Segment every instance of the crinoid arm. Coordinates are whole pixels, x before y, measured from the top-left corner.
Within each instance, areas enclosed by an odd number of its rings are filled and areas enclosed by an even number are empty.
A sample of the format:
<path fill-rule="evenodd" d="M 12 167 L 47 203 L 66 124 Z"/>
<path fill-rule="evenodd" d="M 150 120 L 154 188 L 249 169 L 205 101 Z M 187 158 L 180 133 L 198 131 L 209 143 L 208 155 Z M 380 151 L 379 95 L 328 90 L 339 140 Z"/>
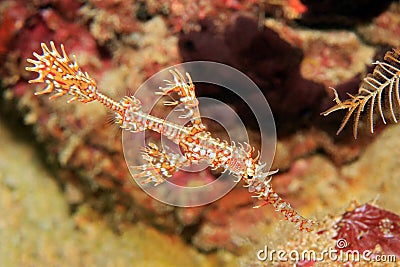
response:
<path fill-rule="evenodd" d="M 167 105 L 177 105 L 180 103 L 184 104 L 184 109 L 180 110 L 185 113 L 180 116 L 180 118 L 187 118 L 191 120 L 192 125 L 200 130 L 205 130 L 205 126 L 202 123 L 198 106 L 199 102 L 196 97 L 195 92 L 195 87 L 189 74 L 190 73 L 186 73 L 186 78 L 179 70 L 175 69 L 170 71 L 173 77 L 173 81 L 166 81 L 167 85 L 166 87 L 159 87 L 160 91 L 155 94 L 162 95 L 168 95 L 172 93 L 177 93 L 179 97 L 179 101 L 165 101 L 164 104 Z"/>
<path fill-rule="evenodd" d="M 341 132 L 354 113 L 353 133 L 355 138 L 357 138 L 359 124 L 361 115 L 366 107 L 368 108 L 368 116 L 370 132 L 374 133 L 374 118 L 376 110 L 378 110 L 379 115 L 385 125 L 388 118 L 396 124 L 399 120 L 397 116 L 400 110 L 400 94 L 399 90 L 400 69 L 400 48 L 392 51 L 388 51 L 385 55 L 383 61 L 377 61 L 374 63 L 375 67 L 372 73 L 368 74 L 363 80 L 360 85 L 358 92 L 355 96 L 351 95 L 349 99 L 342 101 L 340 100 L 335 89 L 334 92 L 336 105 L 321 114 L 326 116 L 333 112 L 343 109 L 348 110 L 341 124 L 337 134 Z"/>
<path fill-rule="evenodd" d="M 180 167 L 184 166 L 188 163 L 186 158 L 179 154 L 169 153 L 164 150 L 159 149 L 158 146 L 153 143 L 148 143 L 150 144 L 143 149 L 143 159 L 147 162 L 140 166 L 136 166 L 131 168 L 138 170 L 137 174 L 133 175 L 133 179 L 142 179 L 141 184 L 145 184 L 152 183 L 156 186 L 164 182 L 169 178 L 176 172 L 178 171 Z"/>

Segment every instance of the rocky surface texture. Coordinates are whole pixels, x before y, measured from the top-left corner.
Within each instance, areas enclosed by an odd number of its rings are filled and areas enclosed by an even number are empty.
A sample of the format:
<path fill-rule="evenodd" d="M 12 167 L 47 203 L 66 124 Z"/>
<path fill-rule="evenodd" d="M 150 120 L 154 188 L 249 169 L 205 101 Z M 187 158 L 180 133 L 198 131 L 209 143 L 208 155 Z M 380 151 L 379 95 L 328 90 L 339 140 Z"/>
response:
<path fill-rule="evenodd" d="M 249 253 L 240 257 L 239 261 L 242 266 L 271 266 L 271 260 L 261 261 L 257 259 L 257 252 L 267 246 L 271 250 L 283 250 L 288 253 L 294 249 L 300 253 L 306 250 L 312 250 L 316 252 L 318 257 L 322 257 L 320 253 L 325 250 L 334 249 L 338 251 L 354 250 L 361 251 L 369 250 L 371 254 L 370 260 L 375 255 L 391 255 L 398 259 L 400 254 L 397 240 L 399 236 L 398 231 L 400 224 L 399 218 L 400 203 L 396 196 L 400 181 L 400 170 L 398 162 L 399 151 L 387 152 L 392 148 L 400 145 L 398 134 L 400 134 L 400 127 L 394 126 L 388 128 L 371 143 L 358 160 L 338 168 L 333 165 L 326 159 L 317 156 L 313 156 L 307 160 L 310 165 L 306 166 L 302 163 L 304 172 L 300 177 L 305 177 L 301 185 L 311 199 L 318 199 L 318 215 L 320 224 L 317 230 L 311 233 L 293 233 L 293 230 L 281 225 L 274 229 L 257 228 L 255 232 L 270 232 L 258 241 L 260 243 L 253 243 L 253 247 Z M 393 262 L 378 262 L 363 260 L 351 262 L 345 258 L 335 261 L 326 255 L 323 261 L 302 260 L 298 265 L 302 266 L 327 266 L 327 264 L 334 266 L 347 263 L 362 266 L 398 266 Z M 277 266 L 290 266 L 296 261 L 281 262 L 275 257 L 272 262 Z M 338 246 L 340 238 L 347 243 L 342 247 Z"/>
<path fill-rule="evenodd" d="M 400 212 L 398 193 L 400 169 L 398 162 L 400 149 L 399 127 L 377 126 L 375 135 L 364 134 L 356 141 L 352 140 L 350 127 L 338 137 L 334 135 L 342 118 L 340 113 L 322 118 L 319 113 L 331 106 L 333 96 L 329 86 L 337 88 L 340 96 L 355 92 L 360 79 L 368 72 L 372 61 L 381 58 L 382 52 L 399 45 L 399 1 L 384 1 L 371 12 L 344 12 L 326 0 L 323 9 L 332 16 L 324 16 L 321 29 L 316 15 L 322 7 L 315 1 L 286 0 L 276 1 L 203 0 L 199 1 L 119 1 L 115 0 L 13 1 L 0 2 L 0 84 L 2 117 L 15 123 L 0 125 L 3 144 L 0 164 L 0 230 L 1 240 L 9 240 L 9 244 L 0 243 L 0 265 L 69 266 L 124 266 L 137 261 L 139 266 L 176 266 L 173 260 L 178 260 L 181 266 L 221 266 L 235 264 L 243 266 L 268 266 L 269 262 L 257 261 L 255 253 L 266 244 L 276 249 L 307 248 L 321 249 L 335 245 L 335 237 L 344 235 L 346 229 L 339 221 L 364 215 L 363 208 L 384 216 L 386 220 L 368 224 L 374 229 L 365 234 L 374 251 L 399 255 L 398 247 L 388 251 L 386 244 L 387 238 L 399 238 L 397 216 Z M 64 43 L 69 53 L 76 55 L 81 66 L 95 78 L 101 91 L 118 99 L 128 91 L 134 92 L 144 80 L 163 68 L 187 60 L 212 60 L 229 64 L 244 72 L 256 82 L 269 102 L 277 122 L 278 139 L 274 167 L 281 170 L 273 179 L 275 189 L 305 215 L 322 221 L 314 233 L 299 233 L 269 207 L 255 210 L 248 191 L 239 186 L 220 200 L 207 206 L 192 208 L 176 208 L 161 203 L 151 198 L 132 182 L 123 157 L 120 132 L 115 127 L 106 125 L 109 116 L 99 104 L 67 103 L 65 99 L 50 101 L 45 97 L 34 97 L 33 93 L 38 87 L 26 83 L 33 76 L 24 70 L 32 51 L 39 52 L 40 42 Z M 225 98 L 224 91 L 201 89 L 199 94 L 227 101 L 242 117 L 247 118 L 249 111 L 240 104 Z M 248 127 L 249 133 L 257 141 L 257 130 L 250 120 Z M 212 179 L 210 171 L 200 174 Z M 313 262 L 304 262 L 305 266 L 312 266 Z M 31 134 L 14 134 L 27 131 Z M 164 111 L 160 105 L 159 115 Z"/>
<path fill-rule="evenodd" d="M 2 147 L 0 153 L 0 266 L 129 266 L 133 265 L 138 266 L 230 266 L 235 263 L 232 256 L 228 253 L 221 253 L 217 256 L 200 254 L 195 248 L 186 245 L 181 238 L 163 233 L 143 223 L 132 224 L 128 223 L 120 225 L 119 232 L 112 228 L 104 217 L 88 205 L 82 204 L 71 216 L 71 199 L 79 198 L 79 194 L 71 185 L 67 185 L 69 193 L 62 192 L 61 188 L 54 176 L 45 166 L 32 142 L 27 141 L 27 135 L 15 132 L 25 130 L 27 128 L 16 128 L 4 123 L 4 118 L 0 119 L 0 137 L 2 141 Z"/>

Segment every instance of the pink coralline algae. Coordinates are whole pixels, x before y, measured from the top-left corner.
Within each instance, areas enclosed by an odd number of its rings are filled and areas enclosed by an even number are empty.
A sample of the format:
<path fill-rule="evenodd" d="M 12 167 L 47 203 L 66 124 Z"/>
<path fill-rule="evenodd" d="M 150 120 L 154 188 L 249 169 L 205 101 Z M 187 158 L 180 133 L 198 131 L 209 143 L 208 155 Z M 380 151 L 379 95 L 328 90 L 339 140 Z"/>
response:
<path fill-rule="evenodd" d="M 3 16 L 0 20 L 0 58 L 6 54 L 11 46 L 13 38 L 17 35 L 19 30 L 24 26 L 25 21 L 30 14 L 29 10 L 21 3 L 17 2 L 14 2 L 7 8 L 3 14 Z"/>
<path fill-rule="evenodd" d="M 17 50 L 30 52 L 31 48 L 29 44 L 35 44 L 51 38 L 56 41 L 65 41 L 70 38 L 74 39 L 81 38 L 76 36 L 86 35 L 80 30 L 84 28 L 72 20 L 75 18 L 79 8 L 82 4 L 75 0 L 65 1 L 37 1 L 30 3 L 18 0 L 10 4 L 5 4 L 1 21 L 0 32 L 0 53 L 12 48 Z M 22 43 L 27 47 L 19 47 Z M 84 43 L 85 39 L 80 41 Z M 24 40 L 29 38 L 29 41 Z M 40 12 L 35 12 L 37 10 Z"/>
<path fill-rule="evenodd" d="M 237 11 L 254 13 L 261 9 L 262 4 L 255 0 L 202 0 L 198 1 L 166 0 L 161 1 L 146 1 L 142 2 L 139 14 L 140 14 L 140 18 L 150 17 L 157 14 L 163 14 L 169 16 L 167 21 L 173 32 L 177 33 L 181 31 L 186 32 L 198 28 L 198 21 L 212 17 L 221 21 L 225 21 L 233 15 Z"/>
<path fill-rule="evenodd" d="M 64 43 L 72 50 L 95 55 L 96 49 L 96 43 L 94 39 L 86 28 L 85 26 L 64 19 L 60 13 L 53 9 L 45 9 L 38 14 L 30 18 L 35 23 L 30 27 L 26 27 L 22 30 L 20 35 L 16 40 L 16 48 L 20 51 L 22 51 L 22 57 L 28 57 L 32 50 L 39 51 L 40 46 L 39 45 L 42 40 L 53 40 L 58 43 Z"/>
<path fill-rule="evenodd" d="M 368 250 L 375 254 L 383 254 L 400 256 L 400 216 L 393 213 L 368 204 L 365 204 L 345 213 L 336 225 L 339 229 L 335 238 L 336 240 L 343 239 L 347 241 L 347 246 L 343 248 L 344 251 L 349 250 L 357 250 L 361 252 Z"/>

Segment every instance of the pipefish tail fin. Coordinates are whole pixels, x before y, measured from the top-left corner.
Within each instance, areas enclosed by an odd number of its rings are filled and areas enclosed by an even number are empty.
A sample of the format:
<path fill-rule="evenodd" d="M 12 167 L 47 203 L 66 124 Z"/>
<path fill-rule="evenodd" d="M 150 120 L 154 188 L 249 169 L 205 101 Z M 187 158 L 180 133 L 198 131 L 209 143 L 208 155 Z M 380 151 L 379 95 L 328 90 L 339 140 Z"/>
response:
<path fill-rule="evenodd" d="M 29 83 L 43 83 L 47 85 L 43 90 L 35 93 L 35 95 L 54 93 L 50 98 L 51 99 L 57 98 L 67 94 L 71 95 L 72 97 L 68 102 L 76 100 L 86 103 L 97 99 L 96 98 L 97 86 L 95 81 L 90 77 L 88 73 L 82 71 L 77 62 L 75 56 L 73 61 L 70 59 L 65 51 L 64 47 L 61 43 L 61 48 L 62 54 L 59 53 L 56 48 L 53 41 L 50 42 L 50 49 L 45 43 L 41 43 L 42 55 L 36 53 L 32 53 L 36 59 L 27 58 L 27 62 L 31 63 L 35 66 L 26 67 L 26 71 L 37 72 L 39 76 L 29 81 Z"/>
<path fill-rule="evenodd" d="M 49 94 L 54 93 L 50 97 L 51 100 L 65 95 L 73 96 L 67 102 L 69 103 L 76 100 L 85 103 L 97 101 L 121 116 L 123 116 L 127 108 L 124 98 L 121 102 L 117 102 L 105 95 L 99 92 L 95 80 L 91 78 L 87 72 L 83 72 L 79 66 L 75 57 L 72 61 L 65 51 L 64 47 L 61 43 L 61 53 L 57 50 L 53 41 L 50 41 L 50 49 L 45 43 L 41 43 L 42 55 L 33 52 L 35 59 L 28 58 L 26 61 L 34 65 L 26 68 L 25 70 L 38 73 L 37 77 L 28 81 L 30 83 L 43 83 L 47 86 L 41 91 L 36 92 L 35 95 Z"/>

